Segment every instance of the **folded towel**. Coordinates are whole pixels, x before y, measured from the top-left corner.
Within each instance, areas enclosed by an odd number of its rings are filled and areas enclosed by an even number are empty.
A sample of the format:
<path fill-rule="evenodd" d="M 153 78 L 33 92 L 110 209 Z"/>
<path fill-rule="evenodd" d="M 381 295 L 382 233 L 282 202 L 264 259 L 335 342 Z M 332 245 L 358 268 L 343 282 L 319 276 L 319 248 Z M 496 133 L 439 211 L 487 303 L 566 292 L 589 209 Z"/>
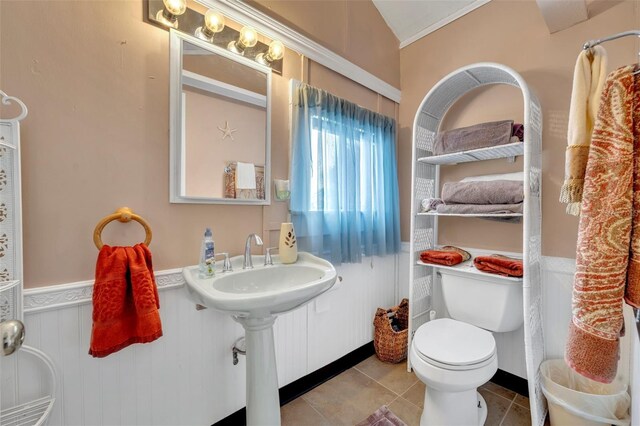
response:
<path fill-rule="evenodd" d="M 236 189 L 256 189 L 256 178 L 255 165 L 252 163 L 247 163 L 237 162 L 235 177 L 236 177 Z"/>
<path fill-rule="evenodd" d="M 508 180 L 511 181 L 524 181 L 524 172 L 512 172 L 514 173 L 491 174 L 490 175 L 472 176 L 466 177 L 461 180 L 461 182 L 480 181 Z"/>
<path fill-rule="evenodd" d="M 435 210 L 439 213 L 460 214 L 498 214 L 521 213 L 523 212 L 523 206 L 522 202 L 517 204 L 490 204 L 486 205 L 478 204 L 445 204 L 437 206 Z"/>
<path fill-rule="evenodd" d="M 444 154 L 507 144 L 512 143 L 513 125 L 513 120 L 503 120 L 501 121 L 482 123 L 467 127 L 455 129 L 438 133 L 434 144 L 433 155 L 440 155 Z"/>
<path fill-rule="evenodd" d="M 580 51 L 575 67 L 569 115 L 568 133 L 567 137 L 568 145 L 565 155 L 565 176 L 560 195 L 560 203 L 567 203 L 566 213 L 578 216 L 580 211 L 587 161 L 589 156 L 591 140 L 607 73 L 607 55 L 605 49 L 601 46 L 596 46 L 592 49 Z"/>
<path fill-rule="evenodd" d="M 452 246 L 445 246 L 438 249 L 424 251 L 420 255 L 420 259 L 424 262 L 444 265 L 449 266 L 453 266 L 468 260 L 471 258 L 471 254 L 462 249 Z"/>
<path fill-rule="evenodd" d="M 138 244 L 133 247 L 112 247 L 104 245 L 98 255 L 93 292 L 93 324 L 89 354 L 95 357 L 104 357 L 135 343 L 147 343 L 162 337 L 162 329 L 159 311 L 159 298 L 152 267 L 151 253 L 146 245 Z"/>
<path fill-rule="evenodd" d="M 444 202 L 439 198 L 426 198 L 428 199 L 423 199 L 421 202 L 421 212 L 427 212 L 436 210 L 437 206 L 443 204 Z"/>
<path fill-rule="evenodd" d="M 517 259 L 501 255 L 494 254 L 490 256 L 479 256 L 474 259 L 474 266 L 479 270 L 485 272 L 504 276 L 517 277 L 523 277 L 523 262 L 521 259 Z"/>
<path fill-rule="evenodd" d="M 441 193 L 441 197 L 445 204 L 477 204 L 481 205 L 494 204 L 514 204 L 524 202 L 523 181 L 499 180 L 492 181 L 452 182 L 444 183 Z"/>

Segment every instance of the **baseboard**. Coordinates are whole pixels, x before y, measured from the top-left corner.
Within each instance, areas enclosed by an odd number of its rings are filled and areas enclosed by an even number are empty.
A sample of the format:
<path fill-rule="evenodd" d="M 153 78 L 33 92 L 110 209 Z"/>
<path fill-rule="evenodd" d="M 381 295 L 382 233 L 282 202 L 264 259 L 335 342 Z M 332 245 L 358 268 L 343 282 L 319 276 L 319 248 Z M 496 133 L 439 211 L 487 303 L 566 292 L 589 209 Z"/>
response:
<path fill-rule="evenodd" d="M 363 361 L 375 353 L 373 342 L 369 342 L 331 363 L 287 385 L 279 389 L 280 405 L 282 406 L 315 388 L 325 382 Z M 246 425 L 246 409 L 242 408 L 214 424 L 214 426 L 231 426 Z"/>
<path fill-rule="evenodd" d="M 528 384 L 527 380 L 506 371 L 498 369 L 494 376 L 489 380 L 494 383 L 519 394 L 526 397 L 529 397 Z"/>

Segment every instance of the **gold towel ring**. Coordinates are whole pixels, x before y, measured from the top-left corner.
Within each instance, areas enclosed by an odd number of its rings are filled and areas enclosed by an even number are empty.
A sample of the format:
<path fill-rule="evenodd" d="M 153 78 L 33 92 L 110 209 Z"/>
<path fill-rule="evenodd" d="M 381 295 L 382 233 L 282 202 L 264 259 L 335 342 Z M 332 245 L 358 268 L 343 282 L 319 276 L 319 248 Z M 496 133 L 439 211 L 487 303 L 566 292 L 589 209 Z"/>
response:
<path fill-rule="evenodd" d="M 144 243 L 148 247 L 152 239 L 152 232 L 150 226 L 143 218 L 138 215 L 133 213 L 131 209 L 127 207 L 118 208 L 115 213 L 105 217 L 96 225 L 93 236 L 94 243 L 99 250 L 103 247 L 103 243 L 101 239 L 101 234 L 106 225 L 112 221 L 117 220 L 123 223 L 129 222 L 133 220 L 141 224 L 145 231 L 146 235 Z"/>

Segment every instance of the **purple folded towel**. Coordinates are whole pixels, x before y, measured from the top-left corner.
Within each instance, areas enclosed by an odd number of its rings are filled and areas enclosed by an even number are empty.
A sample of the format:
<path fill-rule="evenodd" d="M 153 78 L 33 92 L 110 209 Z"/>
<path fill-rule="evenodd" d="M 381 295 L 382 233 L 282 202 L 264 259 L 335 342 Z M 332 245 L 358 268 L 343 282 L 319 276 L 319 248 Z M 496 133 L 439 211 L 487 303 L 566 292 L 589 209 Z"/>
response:
<path fill-rule="evenodd" d="M 523 213 L 523 203 L 518 203 L 516 204 L 494 204 L 490 205 L 468 204 L 450 204 L 437 206 L 436 210 L 438 213 L 449 214 L 467 214 L 471 215 L 476 214 L 502 214 Z"/>
<path fill-rule="evenodd" d="M 433 155 L 439 155 L 482 148 L 507 144 L 512 143 L 512 137 L 516 137 L 521 141 L 524 135 L 524 130 L 522 124 L 514 124 L 513 120 L 503 120 L 492 122 L 482 123 L 471 126 L 441 132 L 437 134 L 433 149 Z"/>
<path fill-rule="evenodd" d="M 523 185 L 523 181 L 501 180 L 494 180 L 492 181 L 449 182 L 444 184 L 441 193 L 441 197 L 445 204 L 472 204 L 481 205 L 504 204 L 513 204 L 522 203 L 524 198 Z"/>

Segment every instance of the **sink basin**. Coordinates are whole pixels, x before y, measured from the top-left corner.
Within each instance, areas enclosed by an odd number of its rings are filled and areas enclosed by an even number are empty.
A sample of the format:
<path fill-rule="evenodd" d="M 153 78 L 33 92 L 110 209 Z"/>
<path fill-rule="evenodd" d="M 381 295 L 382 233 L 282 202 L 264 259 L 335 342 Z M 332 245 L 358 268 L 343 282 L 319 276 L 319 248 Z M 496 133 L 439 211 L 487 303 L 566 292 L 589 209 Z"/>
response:
<path fill-rule="evenodd" d="M 336 280 L 336 271 L 331 263 L 307 253 L 300 253 L 296 264 L 280 265 L 278 256 L 273 256 L 274 265 L 263 266 L 264 256 L 252 256 L 254 269 L 242 269 L 242 255 L 231 259 L 234 271 L 223 273 L 217 267 L 215 277 L 199 278 L 199 271 L 197 266 L 185 268 L 183 272 L 189 293 L 196 303 L 240 317 L 263 317 L 283 313 L 294 309 L 310 301 L 333 286 Z"/>
<path fill-rule="evenodd" d="M 277 315 L 294 309 L 309 302 L 333 286 L 337 277 L 336 271 L 331 263 L 305 252 L 299 254 L 297 263 L 286 265 L 279 263 L 279 256 L 273 256 L 274 265 L 264 266 L 264 256 L 252 256 L 254 269 L 242 269 L 243 256 L 238 256 L 231 259 L 233 271 L 223 273 L 218 263 L 214 277 L 200 279 L 198 266 L 184 268 L 183 273 L 190 296 L 195 302 L 211 308 L 229 313 L 245 330 L 246 354 L 247 425 L 280 425 L 280 410 L 273 330 L 273 326 Z"/>

